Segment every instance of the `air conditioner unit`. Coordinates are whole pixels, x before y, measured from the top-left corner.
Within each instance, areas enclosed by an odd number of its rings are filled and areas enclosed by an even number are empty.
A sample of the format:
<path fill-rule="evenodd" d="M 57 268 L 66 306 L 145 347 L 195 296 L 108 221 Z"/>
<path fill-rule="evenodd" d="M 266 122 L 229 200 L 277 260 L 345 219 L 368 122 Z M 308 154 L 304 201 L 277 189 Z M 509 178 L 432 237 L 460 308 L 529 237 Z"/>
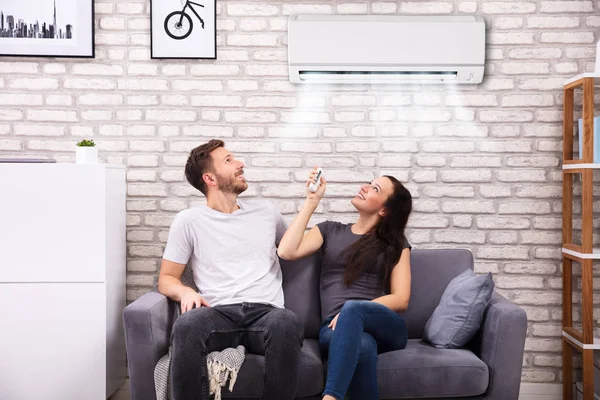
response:
<path fill-rule="evenodd" d="M 288 57 L 290 81 L 294 83 L 429 83 L 474 84 L 481 83 L 484 73 L 485 47 L 485 23 L 481 17 L 471 16 L 417 16 L 383 15 L 291 15 L 288 24 Z"/>

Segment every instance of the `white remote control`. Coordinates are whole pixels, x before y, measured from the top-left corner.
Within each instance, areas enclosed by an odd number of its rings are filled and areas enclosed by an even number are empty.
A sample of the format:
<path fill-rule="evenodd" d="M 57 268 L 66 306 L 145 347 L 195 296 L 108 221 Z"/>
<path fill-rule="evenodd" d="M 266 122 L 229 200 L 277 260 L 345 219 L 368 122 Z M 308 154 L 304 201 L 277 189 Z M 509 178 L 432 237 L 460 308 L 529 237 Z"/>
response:
<path fill-rule="evenodd" d="M 323 174 L 323 170 L 320 168 L 318 168 L 317 171 L 314 181 L 309 186 L 308 190 L 314 193 L 316 191 L 320 185 L 321 181 L 321 178 Z"/>

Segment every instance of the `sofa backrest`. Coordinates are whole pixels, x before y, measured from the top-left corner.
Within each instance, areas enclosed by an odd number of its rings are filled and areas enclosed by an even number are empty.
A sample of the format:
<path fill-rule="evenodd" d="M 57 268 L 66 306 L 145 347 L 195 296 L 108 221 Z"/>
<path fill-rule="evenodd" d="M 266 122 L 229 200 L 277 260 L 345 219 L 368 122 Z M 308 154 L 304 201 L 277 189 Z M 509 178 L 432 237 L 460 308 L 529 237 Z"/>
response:
<path fill-rule="evenodd" d="M 314 255 L 297 261 L 287 261 L 280 258 L 279 260 L 282 269 L 282 273 L 285 307 L 294 312 L 304 326 L 304 337 L 309 338 L 318 339 L 320 324 L 320 301 L 319 294 L 320 262 L 319 253 Z M 186 286 L 190 287 L 196 291 L 199 291 L 194 282 L 192 266 L 189 263 L 185 268 L 181 278 L 182 283 Z M 153 290 L 158 290 L 158 276 L 154 277 Z M 179 305 L 177 308 L 177 316 L 179 316 Z"/>
<path fill-rule="evenodd" d="M 467 249 L 416 249 L 411 251 L 411 294 L 408 309 L 401 314 L 407 323 L 409 338 L 414 339 L 422 338 L 425 325 L 435 309 L 438 305 L 444 291 L 451 280 L 466 270 L 474 268 L 473 254 Z"/>
<path fill-rule="evenodd" d="M 467 249 L 416 249 L 411 252 L 411 295 L 408 309 L 401 314 L 407 323 L 410 338 L 422 338 L 424 326 L 437 306 L 446 287 L 451 280 L 467 269 L 473 269 L 474 260 L 471 251 Z M 319 296 L 320 280 L 320 258 L 318 253 L 312 256 L 300 260 L 292 261 L 280 260 L 283 276 L 283 286 L 285 301 L 285 307 L 293 311 L 304 325 L 304 334 L 306 338 L 318 338 L 320 323 L 320 300 Z"/>
<path fill-rule="evenodd" d="M 304 334 L 305 338 L 318 339 L 320 324 L 320 298 L 319 294 L 320 282 L 320 257 L 318 251 L 316 254 L 296 261 L 287 261 L 280 258 L 280 263 L 282 270 L 285 308 L 293 311 L 304 326 Z"/>
<path fill-rule="evenodd" d="M 409 332 L 409 338 L 422 338 L 424 327 L 429 318 L 437 306 L 446 287 L 451 280 L 467 269 L 474 269 L 473 255 L 469 249 L 416 249 L 411 251 L 411 293 L 409 307 L 405 312 L 401 313 L 407 324 Z M 280 260 L 282 270 L 285 307 L 295 313 L 304 327 L 304 337 L 317 339 L 320 325 L 320 256 L 317 252 L 315 255 L 300 260 L 292 261 Z M 191 268 L 187 268 L 181 280 L 194 288 Z"/>

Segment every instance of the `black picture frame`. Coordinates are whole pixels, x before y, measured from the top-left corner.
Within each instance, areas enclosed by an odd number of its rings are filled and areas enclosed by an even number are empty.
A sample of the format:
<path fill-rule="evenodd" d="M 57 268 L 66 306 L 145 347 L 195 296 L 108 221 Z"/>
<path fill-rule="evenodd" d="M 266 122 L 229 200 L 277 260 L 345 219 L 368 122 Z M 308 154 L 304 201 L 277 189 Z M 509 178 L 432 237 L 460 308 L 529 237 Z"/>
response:
<path fill-rule="evenodd" d="M 17 0 L 4 0 L 0 6 L 0 57 L 26 57 L 59 58 L 95 58 L 95 9 L 94 0 L 57 0 L 61 6 L 71 5 L 77 19 L 71 24 L 65 22 L 65 32 L 61 31 L 61 24 L 54 22 L 58 13 L 56 0 L 52 3 L 54 7 L 54 20 L 46 32 L 53 32 L 52 28 L 58 25 L 59 29 L 58 35 L 65 35 L 61 38 L 41 37 L 30 37 L 36 34 L 44 35 L 44 28 L 45 22 L 40 23 L 38 18 L 35 24 L 22 21 L 26 26 L 25 36 L 22 31 L 19 36 L 7 36 L 11 33 L 4 30 L 8 27 L 9 15 L 13 16 L 14 29 L 18 29 L 19 19 L 14 24 L 14 14 L 7 13 L 12 7 L 23 2 Z M 56 44 L 55 40 L 65 40 L 64 45 Z M 74 37 L 69 38 L 73 31 L 68 26 L 75 27 Z M 40 4 L 49 2 L 46 0 L 39 0 Z M 82 27 L 79 35 L 78 26 Z M 73 40 L 76 42 L 66 42 L 66 40 Z"/>
<path fill-rule="evenodd" d="M 150 0 L 150 13 L 151 59 L 200 59 L 213 60 L 217 59 L 217 45 L 216 22 L 217 14 L 216 0 Z M 178 21 L 181 21 L 180 27 L 176 26 Z M 199 40 L 202 33 L 206 34 Z M 204 14 L 199 10 L 205 9 Z"/>

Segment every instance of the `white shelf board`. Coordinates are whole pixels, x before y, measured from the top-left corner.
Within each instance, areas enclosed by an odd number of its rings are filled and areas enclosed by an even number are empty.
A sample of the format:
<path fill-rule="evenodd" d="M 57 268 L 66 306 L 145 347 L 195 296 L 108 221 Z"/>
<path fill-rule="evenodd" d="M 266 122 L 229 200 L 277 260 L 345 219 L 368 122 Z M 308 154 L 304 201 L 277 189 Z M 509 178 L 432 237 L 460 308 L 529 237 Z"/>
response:
<path fill-rule="evenodd" d="M 567 338 L 572 342 L 576 344 L 580 347 L 584 349 L 590 349 L 599 350 L 600 348 L 600 338 L 598 338 L 594 337 L 594 343 L 592 344 L 584 344 L 582 343 L 566 332 L 563 331 L 561 335 Z"/>
<path fill-rule="evenodd" d="M 598 73 L 590 72 L 588 73 L 583 73 L 573 77 L 569 79 L 564 82 L 564 85 L 567 85 L 578 80 L 583 78 L 587 78 L 591 77 L 595 78 L 595 84 L 596 86 L 600 86 L 600 74 Z"/>
<path fill-rule="evenodd" d="M 594 248 L 592 254 L 588 253 L 582 253 L 565 248 L 563 248 L 562 251 L 564 253 L 584 259 L 600 259 L 600 248 Z"/>
<path fill-rule="evenodd" d="M 584 164 L 563 164 L 562 168 L 563 170 L 572 169 L 600 169 L 600 163 L 586 163 Z"/>

